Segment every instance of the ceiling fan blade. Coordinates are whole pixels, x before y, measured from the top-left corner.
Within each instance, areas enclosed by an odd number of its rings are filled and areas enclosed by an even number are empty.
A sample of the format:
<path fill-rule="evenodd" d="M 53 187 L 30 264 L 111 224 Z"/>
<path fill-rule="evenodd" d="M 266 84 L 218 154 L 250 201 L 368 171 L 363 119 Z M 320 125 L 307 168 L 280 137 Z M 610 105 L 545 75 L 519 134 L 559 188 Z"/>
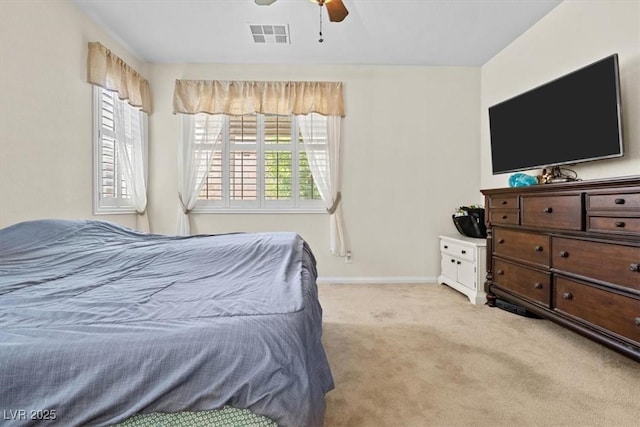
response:
<path fill-rule="evenodd" d="M 327 9 L 328 14 L 331 22 L 339 22 L 343 21 L 348 14 L 348 11 L 341 0 L 332 0 L 329 2 L 324 3 L 324 5 Z"/>
<path fill-rule="evenodd" d="M 264 6 L 268 6 L 272 4 L 278 0 L 254 0 L 257 5 Z"/>

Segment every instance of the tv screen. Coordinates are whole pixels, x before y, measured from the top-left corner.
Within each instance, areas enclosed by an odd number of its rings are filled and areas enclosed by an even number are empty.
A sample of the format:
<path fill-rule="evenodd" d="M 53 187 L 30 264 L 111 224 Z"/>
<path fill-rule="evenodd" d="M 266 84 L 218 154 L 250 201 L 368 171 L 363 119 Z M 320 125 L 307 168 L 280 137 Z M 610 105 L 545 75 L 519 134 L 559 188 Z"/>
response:
<path fill-rule="evenodd" d="M 617 53 L 517 96 L 490 107 L 489 112 L 493 174 L 571 164 L 604 158 L 619 157 L 623 155 L 618 60 Z"/>

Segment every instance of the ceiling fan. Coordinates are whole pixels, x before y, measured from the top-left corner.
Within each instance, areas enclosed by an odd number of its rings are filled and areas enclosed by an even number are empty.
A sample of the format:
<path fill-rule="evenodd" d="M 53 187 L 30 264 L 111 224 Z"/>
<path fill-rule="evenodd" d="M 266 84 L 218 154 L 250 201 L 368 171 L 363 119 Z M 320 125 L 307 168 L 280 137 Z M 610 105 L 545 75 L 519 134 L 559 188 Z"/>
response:
<path fill-rule="evenodd" d="M 320 7 L 325 6 L 326 8 L 331 22 L 339 22 L 343 21 L 348 14 L 348 11 L 341 0 L 310 0 L 310 1 L 319 5 Z M 257 5 L 266 6 L 273 4 L 276 0 L 254 0 Z"/>

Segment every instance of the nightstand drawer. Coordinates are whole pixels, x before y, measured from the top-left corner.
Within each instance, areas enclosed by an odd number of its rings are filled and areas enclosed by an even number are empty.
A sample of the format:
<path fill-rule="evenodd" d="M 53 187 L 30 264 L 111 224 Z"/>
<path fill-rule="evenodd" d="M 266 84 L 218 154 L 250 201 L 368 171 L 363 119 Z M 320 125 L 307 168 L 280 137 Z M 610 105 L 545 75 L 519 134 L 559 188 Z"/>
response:
<path fill-rule="evenodd" d="M 593 287 L 561 276 L 556 276 L 554 282 L 554 302 L 555 310 L 566 313 L 597 326 L 611 331 L 636 342 L 640 342 L 640 299 L 634 298 Z"/>
<path fill-rule="evenodd" d="M 583 221 L 582 214 L 582 194 L 570 194 L 572 195 L 552 196 L 526 196 L 522 198 L 522 212 L 521 225 L 526 226 L 544 228 L 571 230 L 581 230 Z"/>
<path fill-rule="evenodd" d="M 448 240 L 441 239 L 440 244 L 440 248 L 441 252 L 447 254 L 452 255 L 458 258 L 473 262 L 476 258 L 475 247 L 466 245 Z"/>

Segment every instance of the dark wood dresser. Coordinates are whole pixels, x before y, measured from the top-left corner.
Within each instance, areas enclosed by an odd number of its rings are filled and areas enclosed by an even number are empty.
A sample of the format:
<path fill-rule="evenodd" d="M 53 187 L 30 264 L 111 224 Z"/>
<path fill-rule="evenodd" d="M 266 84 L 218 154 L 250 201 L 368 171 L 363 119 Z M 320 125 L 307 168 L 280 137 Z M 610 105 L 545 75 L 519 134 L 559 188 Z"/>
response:
<path fill-rule="evenodd" d="M 489 305 L 498 297 L 521 306 L 640 362 L 640 175 L 616 179 L 572 182 L 525 187 L 482 190 L 485 200 L 488 236 L 487 241 L 487 280 L 485 288 Z"/>

